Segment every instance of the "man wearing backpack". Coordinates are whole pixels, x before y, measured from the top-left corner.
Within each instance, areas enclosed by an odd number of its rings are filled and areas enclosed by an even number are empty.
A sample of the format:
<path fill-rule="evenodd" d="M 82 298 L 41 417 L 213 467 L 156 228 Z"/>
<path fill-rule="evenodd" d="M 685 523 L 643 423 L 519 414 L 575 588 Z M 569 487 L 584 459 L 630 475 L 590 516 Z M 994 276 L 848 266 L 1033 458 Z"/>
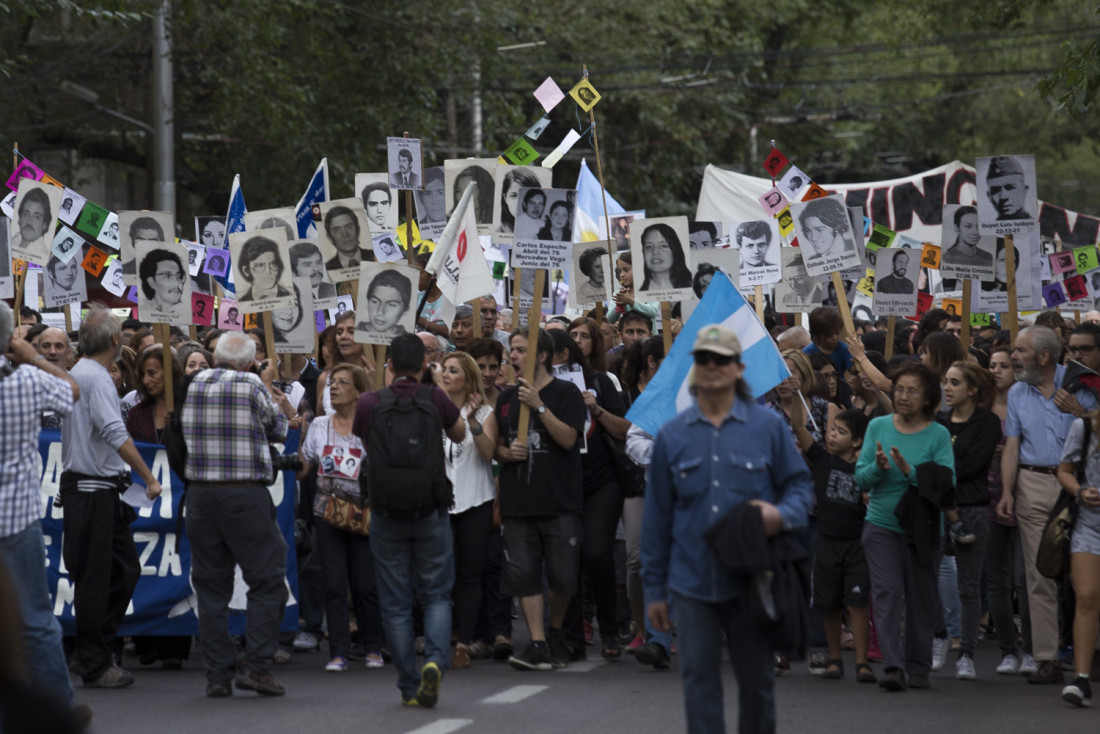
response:
<path fill-rule="evenodd" d="M 442 675 L 448 663 L 451 631 L 451 592 L 455 578 L 449 510 L 454 496 L 444 468 L 443 432 L 458 444 L 466 433 L 457 408 L 443 390 L 421 384 L 425 352 L 423 342 L 414 334 L 401 334 L 394 339 L 389 350 L 395 379 L 389 387 L 360 396 L 352 428 L 367 448 L 368 491 L 372 517 L 370 530 L 384 630 L 398 675 L 403 706 L 433 707 L 437 703 Z M 415 637 L 412 612 L 414 593 L 423 611 L 426 649 L 424 666 L 418 671 L 415 665 Z"/>

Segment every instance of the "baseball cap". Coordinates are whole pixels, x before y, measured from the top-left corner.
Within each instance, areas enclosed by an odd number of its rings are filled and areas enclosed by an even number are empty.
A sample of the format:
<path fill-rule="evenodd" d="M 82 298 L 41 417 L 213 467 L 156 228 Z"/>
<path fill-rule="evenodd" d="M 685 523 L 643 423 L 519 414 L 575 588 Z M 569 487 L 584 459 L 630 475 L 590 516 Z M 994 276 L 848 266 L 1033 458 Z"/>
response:
<path fill-rule="evenodd" d="M 719 324 L 712 324 L 702 327 L 698 332 L 693 349 L 693 353 L 704 352 L 709 352 L 724 356 L 739 358 L 742 350 L 738 337 L 732 330 Z"/>

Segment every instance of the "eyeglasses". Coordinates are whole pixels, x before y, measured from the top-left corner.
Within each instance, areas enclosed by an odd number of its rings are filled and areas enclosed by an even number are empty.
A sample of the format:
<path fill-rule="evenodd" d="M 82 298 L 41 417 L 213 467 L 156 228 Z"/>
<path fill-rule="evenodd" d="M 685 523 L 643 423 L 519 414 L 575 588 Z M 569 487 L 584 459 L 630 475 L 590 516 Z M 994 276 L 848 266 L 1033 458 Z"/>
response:
<path fill-rule="evenodd" d="M 281 271 L 281 266 L 277 263 L 256 263 L 254 262 L 248 266 L 253 272 L 264 273 Z"/>
<path fill-rule="evenodd" d="M 175 271 L 169 272 L 165 271 L 155 273 L 156 278 L 166 281 L 173 281 L 178 283 L 182 283 L 185 277 L 182 273 Z"/>
<path fill-rule="evenodd" d="M 480 311 L 483 318 L 494 318 L 498 316 L 498 311 L 495 309 L 490 309 L 484 308 L 480 310 Z"/>
<path fill-rule="evenodd" d="M 919 388 L 895 388 L 894 393 L 895 396 L 908 397 L 921 397 L 924 391 Z"/>
<path fill-rule="evenodd" d="M 1092 352 L 1097 349 L 1097 345 L 1071 346 L 1067 347 L 1067 351 L 1071 354 L 1078 354 L 1083 353 L 1087 354 Z"/>
<path fill-rule="evenodd" d="M 838 379 L 838 374 L 834 371 L 832 372 L 823 372 L 819 373 L 823 379 L 830 380 L 834 380 L 834 381 Z"/>
<path fill-rule="evenodd" d="M 694 353 L 694 363 L 698 366 L 705 366 L 712 363 L 720 367 L 725 367 L 738 360 L 738 357 L 732 356 L 721 355 L 708 351 L 703 351 Z"/>

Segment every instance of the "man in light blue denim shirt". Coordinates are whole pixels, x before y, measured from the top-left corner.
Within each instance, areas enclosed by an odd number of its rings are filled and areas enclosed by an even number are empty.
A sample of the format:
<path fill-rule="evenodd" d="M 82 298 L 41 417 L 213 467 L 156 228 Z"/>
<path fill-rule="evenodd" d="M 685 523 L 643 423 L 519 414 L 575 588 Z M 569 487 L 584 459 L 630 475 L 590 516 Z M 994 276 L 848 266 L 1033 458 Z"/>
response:
<path fill-rule="evenodd" d="M 724 732 L 719 635 L 724 630 L 739 689 L 739 731 L 775 732 L 774 653 L 761 631 L 748 620 L 739 579 L 726 571 L 703 538 L 704 531 L 737 505 L 748 502 L 759 507 L 767 536 L 805 526 L 812 501 L 812 478 L 805 463 L 792 442 L 785 424 L 775 413 L 755 404 L 744 381 L 740 342 L 734 332 L 720 325 L 706 325 L 699 331 L 693 350 L 695 364 L 692 390 L 697 402 L 663 426 L 656 440 L 646 493 L 642 541 L 642 575 L 649 619 L 657 630 L 670 631 L 669 606 L 675 607 L 680 643 L 680 657 L 688 732 Z"/>

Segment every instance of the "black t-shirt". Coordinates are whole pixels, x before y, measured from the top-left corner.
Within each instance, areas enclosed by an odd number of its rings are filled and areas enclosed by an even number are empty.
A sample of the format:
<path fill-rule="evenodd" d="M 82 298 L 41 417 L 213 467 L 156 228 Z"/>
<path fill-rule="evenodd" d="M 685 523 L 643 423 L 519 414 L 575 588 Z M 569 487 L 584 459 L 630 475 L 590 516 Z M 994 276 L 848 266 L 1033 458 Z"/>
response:
<path fill-rule="evenodd" d="M 583 483 L 585 495 L 594 492 L 616 480 L 603 438 L 604 430 L 601 424 L 586 410 L 585 432 L 582 436 L 583 445 L 586 450 L 582 455 Z M 596 373 L 585 385 L 596 393 L 596 403 L 603 409 L 616 416 L 624 417 L 626 409 L 620 394 L 609 377 L 603 373 Z"/>
<path fill-rule="evenodd" d="M 580 452 L 587 413 L 580 391 L 570 382 L 555 378 L 538 393 L 549 412 L 562 422 L 578 431 L 578 438 L 571 450 L 565 451 L 553 440 L 534 410 L 530 411 L 527 460 L 523 462 L 504 462 L 499 475 L 501 517 L 518 517 L 581 515 L 583 510 L 583 490 Z M 505 388 L 498 400 L 495 412 L 500 434 L 510 442 L 517 439 L 520 408 L 517 386 Z"/>
<path fill-rule="evenodd" d="M 817 513 L 817 530 L 821 535 L 840 540 L 860 539 L 866 511 L 861 492 L 854 478 L 855 463 L 844 461 L 815 443 L 806 452 L 813 474 Z"/>

